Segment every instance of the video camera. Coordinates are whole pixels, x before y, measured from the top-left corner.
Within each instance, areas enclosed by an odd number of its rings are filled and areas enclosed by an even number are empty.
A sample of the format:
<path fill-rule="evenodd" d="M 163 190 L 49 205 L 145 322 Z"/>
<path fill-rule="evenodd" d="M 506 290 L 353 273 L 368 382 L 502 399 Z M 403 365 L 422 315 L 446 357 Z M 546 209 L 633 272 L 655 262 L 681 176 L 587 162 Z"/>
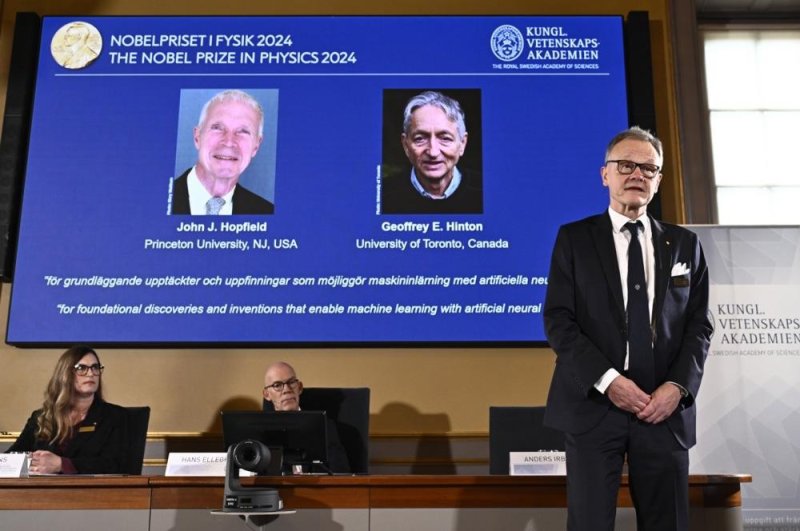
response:
<path fill-rule="evenodd" d="M 258 473 L 266 473 L 273 472 L 276 464 L 279 473 L 282 459 L 279 451 L 272 451 L 261 442 L 249 438 L 229 447 L 227 456 L 223 511 L 240 512 L 245 511 L 264 512 L 279 511 L 283 509 L 283 503 L 279 496 L 277 489 L 270 488 L 242 487 L 240 480 L 240 469 Z"/>

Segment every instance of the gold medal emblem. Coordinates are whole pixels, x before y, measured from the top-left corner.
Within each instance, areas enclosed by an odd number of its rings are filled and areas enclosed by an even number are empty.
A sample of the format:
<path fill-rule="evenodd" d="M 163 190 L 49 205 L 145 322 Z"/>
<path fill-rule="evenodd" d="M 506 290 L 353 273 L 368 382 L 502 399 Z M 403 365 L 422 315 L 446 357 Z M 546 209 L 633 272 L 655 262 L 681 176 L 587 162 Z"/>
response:
<path fill-rule="evenodd" d="M 98 30 L 91 24 L 80 21 L 75 21 L 62 26 L 54 35 L 51 42 L 51 53 L 54 59 L 60 66 L 70 69 L 80 69 L 85 67 L 98 57 L 102 49 L 102 38 Z"/>

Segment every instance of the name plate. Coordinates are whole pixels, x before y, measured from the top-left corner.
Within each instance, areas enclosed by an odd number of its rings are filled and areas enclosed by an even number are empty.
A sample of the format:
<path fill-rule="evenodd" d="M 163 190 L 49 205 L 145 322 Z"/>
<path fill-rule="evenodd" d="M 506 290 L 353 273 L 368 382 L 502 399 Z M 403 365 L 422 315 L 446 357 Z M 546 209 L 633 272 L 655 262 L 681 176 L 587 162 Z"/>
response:
<path fill-rule="evenodd" d="M 169 454 L 165 472 L 165 476 L 217 476 L 224 477 L 226 472 L 227 452 L 204 452 L 200 453 L 182 452 L 172 452 Z"/>
<path fill-rule="evenodd" d="M 28 457 L 27 453 L 13 453 L 9 454 L 0 454 L 0 478 L 11 478 L 28 477 Z"/>
<path fill-rule="evenodd" d="M 510 465 L 509 467 L 510 475 L 566 475 L 566 459 L 565 452 L 553 451 L 538 451 L 536 452 L 510 452 Z"/>

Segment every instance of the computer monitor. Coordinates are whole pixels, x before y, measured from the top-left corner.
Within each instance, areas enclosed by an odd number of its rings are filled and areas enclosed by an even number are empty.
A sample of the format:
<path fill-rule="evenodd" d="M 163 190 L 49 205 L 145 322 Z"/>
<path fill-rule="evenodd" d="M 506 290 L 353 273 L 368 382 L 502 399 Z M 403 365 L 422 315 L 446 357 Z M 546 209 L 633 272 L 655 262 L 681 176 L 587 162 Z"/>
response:
<path fill-rule="evenodd" d="M 247 439 L 253 439 L 261 442 L 271 448 L 280 448 L 283 456 L 283 465 L 310 465 L 320 463 L 327 464 L 327 446 L 326 415 L 324 411 L 293 411 L 271 412 L 247 411 L 221 411 L 223 438 L 226 450 L 232 445 Z"/>

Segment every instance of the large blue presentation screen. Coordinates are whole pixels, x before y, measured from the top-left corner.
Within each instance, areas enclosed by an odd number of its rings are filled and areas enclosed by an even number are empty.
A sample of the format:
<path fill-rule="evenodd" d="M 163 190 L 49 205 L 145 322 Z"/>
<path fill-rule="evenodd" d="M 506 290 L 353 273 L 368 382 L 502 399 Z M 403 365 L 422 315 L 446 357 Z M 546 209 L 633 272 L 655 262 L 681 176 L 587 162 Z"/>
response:
<path fill-rule="evenodd" d="M 560 224 L 605 210 L 609 201 L 599 173 L 608 139 L 628 125 L 622 17 L 435 16 L 321 17 L 45 17 L 43 23 L 7 341 L 21 346 L 85 343 L 113 345 L 311 345 L 534 344 L 545 340 L 541 316 L 552 244 Z"/>

